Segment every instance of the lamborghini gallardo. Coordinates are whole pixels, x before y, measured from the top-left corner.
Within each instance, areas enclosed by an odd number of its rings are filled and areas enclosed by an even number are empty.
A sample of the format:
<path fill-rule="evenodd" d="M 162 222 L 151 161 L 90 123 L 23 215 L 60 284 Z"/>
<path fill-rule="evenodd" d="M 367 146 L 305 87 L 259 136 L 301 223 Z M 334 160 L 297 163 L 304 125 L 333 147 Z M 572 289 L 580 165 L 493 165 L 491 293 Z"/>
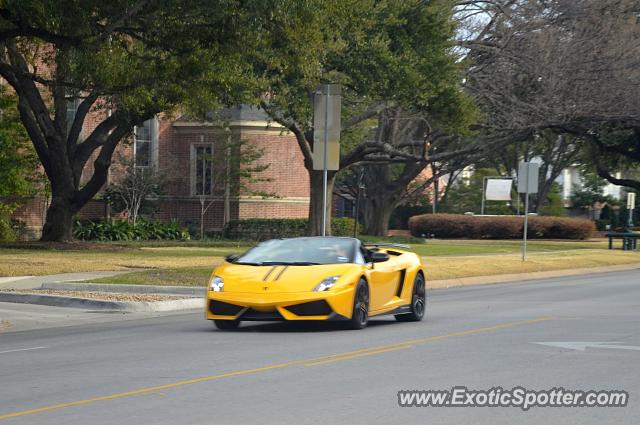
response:
<path fill-rule="evenodd" d="M 209 279 L 206 298 L 206 318 L 213 321 L 220 330 L 236 329 L 242 321 L 343 320 L 351 329 L 365 328 L 370 317 L 392 313 L 398 321 L 421 321 L 425 314 L 426 299 L 424 267 L 419 256 L 406 250 L 406 246 L 391 244 L 365 244 L 356 238 L 336 237 L 301 237 L 264 241 L 241 255 L 229 255 L 223 264 L 215 269 Z"/>

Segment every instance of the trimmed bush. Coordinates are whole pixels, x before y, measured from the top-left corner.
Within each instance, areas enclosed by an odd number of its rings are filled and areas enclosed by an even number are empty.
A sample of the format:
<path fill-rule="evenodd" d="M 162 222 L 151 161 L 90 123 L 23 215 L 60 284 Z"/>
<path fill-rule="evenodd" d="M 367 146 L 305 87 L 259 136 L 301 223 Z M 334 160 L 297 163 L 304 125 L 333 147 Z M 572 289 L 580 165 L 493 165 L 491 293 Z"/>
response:
<path fill-rule="evenodd" d="M 13 228 L 10 221 L 7 217 L 0 215 L 0 242 L 11 242 L 16 240 L 16 236 Z"/>
<path fill-rule="evenodd" d="M 227 225 L 224 232 L 224 237 L 232 239 L 257 240 L 264 240 L 278 238 L 298 237 L 307 235 L 308 219 L 243 219 L 241 220 L 231 220 Z M 351 236 L 353 232 L 354 219 L 350 218 L 333 218 L 331 222 L 331 227 L 332 235 L 337 236 Z M 359 224 L 358 230 L 360 234 L 363 226 Z"/>
<path fill-rule="evenodd" d="M 183 228 L 174 222 L 169 223 L 153 222 L 144 220 L 140 220 L 134 225 L 124 220 L 113 220 L 101 222 L 88 221 L 77 221 L 74 230 L 74 235 L 77 239 L 90 241 L 119 241 L 142 240 L 189 240 L 190 236 L 187 230 Z"/>
<path fill-rule="evenodd" d="M 409 228 L 413 236 L 419 236 L 445 238 L 492 239 L 517 239 L 522 237 L 524 221 L 523 217 L 507 216 L 496 216 L 488 217 L 446 214 L 425 214 L 412 217 L 409 221 Z M 529 216 L 528 238 L 558 239 L 588 239 L 596 229 L 592 220 L 561 217 L 551 217 Z"/>

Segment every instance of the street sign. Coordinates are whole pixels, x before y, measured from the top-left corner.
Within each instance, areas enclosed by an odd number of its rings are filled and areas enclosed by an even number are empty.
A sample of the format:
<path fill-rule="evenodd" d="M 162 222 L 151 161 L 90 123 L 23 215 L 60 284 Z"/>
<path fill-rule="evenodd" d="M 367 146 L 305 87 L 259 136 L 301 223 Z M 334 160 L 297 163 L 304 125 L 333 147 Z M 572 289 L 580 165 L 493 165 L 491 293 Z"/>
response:
<path fill-rule="evenodd" d="M 485 200 L 500 201 L 510 201 L 511 197 L 512 177 L 487 177 L 489 176 L 483 178 L 483 185 L 481 207 L 481 215 L 484 215 L 485 211 Z"/>
<path fill-rule="evenodd" d="M 314 170 L 323 170 L 323 198 L 322 221 L 322 236 L 326 236 L 327 220 L 327 202 L 328 170 L 339 170 L 339 147 L 341 124 L 341 86 L 334 84 L 325 84 L 320 86 L 314 95 L 314 129 L 313 166 Z"/>
<path fill-rule="evenodd" d="M 530 162 L 522 162 L 519 164 L 518 175 L 518 193 L 525 193 L 525 202 L 524 219 L 523 234 L 522 257 L 522 261 L 526 261 L 527 251 L 528 216 L 529 198 L 529 194 L 534 194 L 538 192 L 538 186 L 539 164 Z"/>
<path fill-rule="evenodd" d="M 636 193 L 634 192 L 628 192 L 627 195 L 627 209 L 631 210 L 634 209 L 635 209 L 636 199 Z"/>
<path fill-rule="evenodd" d="M 518 170 L 518 193 L 536 194 L 538 191 L 539 169 L 539 164 L 531 162 L 520 162 Z"/>
<path fill-rule="evenodd" d="M 327 146 L 326 151 L 326 170 L 339 170 L 340 144 L 341 114 L 341 94 L 340 85 L 332 84 L 321 85 L 318 90 L 314 95 L 314 117 L 313 170 L 325 170 L 325 145 Z"/>
<path fill-rule="evenodd" d="M 485 199 L 495 201 L 511 201 L 512 178 L 488 178 L 486 186 Z"/>

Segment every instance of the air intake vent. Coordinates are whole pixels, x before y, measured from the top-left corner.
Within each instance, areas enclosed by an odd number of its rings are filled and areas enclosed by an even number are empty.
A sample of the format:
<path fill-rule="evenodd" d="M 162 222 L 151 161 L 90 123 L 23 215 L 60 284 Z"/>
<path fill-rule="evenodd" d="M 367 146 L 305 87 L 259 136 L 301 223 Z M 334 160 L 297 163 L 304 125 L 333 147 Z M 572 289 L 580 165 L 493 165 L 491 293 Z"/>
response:
<path fill-rule="evenodd" d="M 212 314 L 218 315 L 233 316 L 237 315 L 244 307 L 239 306 L 223 302 L 212 300 L 209 305 L 209 308 Z"/>
<path fill-rule="evenodd" d="M 297 316 L 325 316 L 331 314 L 333 311 L 326 301 L 321 300 L 299 304 L 293 305 L 285 308 Z"/>

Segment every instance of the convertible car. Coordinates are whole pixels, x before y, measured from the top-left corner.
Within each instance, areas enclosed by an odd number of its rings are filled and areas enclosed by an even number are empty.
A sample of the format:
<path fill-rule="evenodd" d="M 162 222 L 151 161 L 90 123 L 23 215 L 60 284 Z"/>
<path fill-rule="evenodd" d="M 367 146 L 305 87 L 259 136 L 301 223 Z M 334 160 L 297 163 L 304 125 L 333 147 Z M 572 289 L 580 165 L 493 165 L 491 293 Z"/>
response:
<path fill-rule="evenodd" d="M 225 262 L 213 271 L 208 284 L 206 304 L 206 318 L 213 321 L 219 329 L 236 329 L 242 321 L 321 320 L 344 320 L 350 328 L 361 329 L 367 325 L 370 316 L 393 314 L 398 321 L 421 321 L 425 313 L 425 287 L 424 268 L 418 255 L 406 250 L 406 246 L 391 244 L 363 244 L 358 239 L 342 237 L 301 237 L 264 241 L 241 255 L 229 255 Z"/>

